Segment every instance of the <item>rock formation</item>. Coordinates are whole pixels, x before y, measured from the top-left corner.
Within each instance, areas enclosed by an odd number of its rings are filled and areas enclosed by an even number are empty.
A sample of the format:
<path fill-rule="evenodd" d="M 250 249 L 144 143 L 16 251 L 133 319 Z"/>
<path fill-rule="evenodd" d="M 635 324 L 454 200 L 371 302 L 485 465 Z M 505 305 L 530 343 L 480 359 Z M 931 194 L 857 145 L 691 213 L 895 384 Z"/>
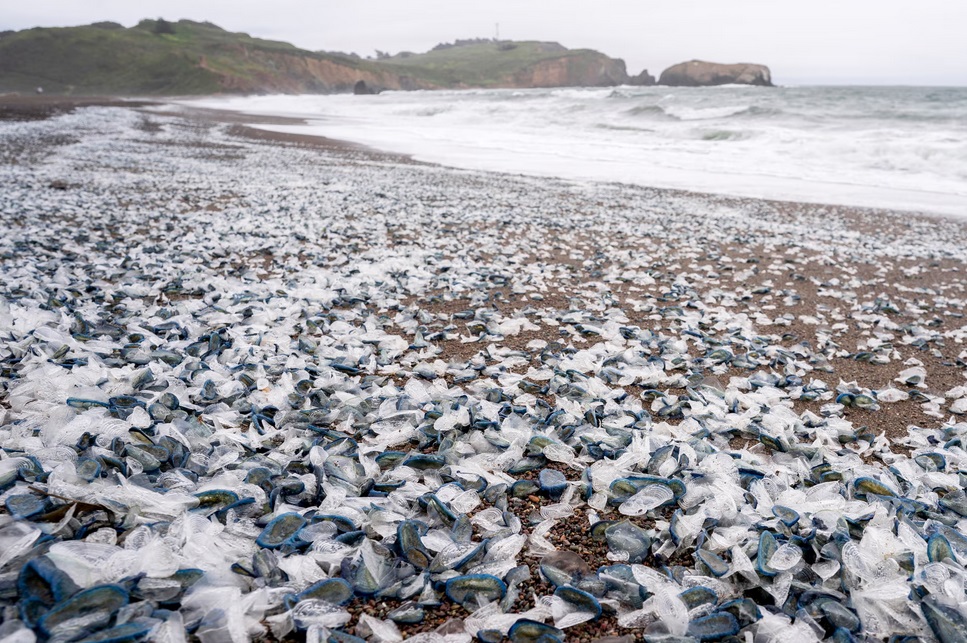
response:
<path fill-rule="evenodd" d="M 729 64 L 724 64 L 694 60 L 674 65 L 663 71 L 658 82 L 660 85 L 696 87 L 701 86 L 710 86 L 730 84 L 738 84 L 762 86 L 772 86 L 770 69 L 763 65 L 747 63 Z"/>
<path fill-rule="evenodd" d="M 356 95 L 367 95 L 378 94 L 379 90 L 369 87 L 364 80 L 360 80 L 353 86 L 353 93 Z"/>
<path fill-rule="evenodd" d="M 629 78 L 627 82 L 628 85 L 637 86 L 652 86 L 656 84 L 656 80 L 655 77 L 648 73 L 647 68 L 637 75 Z"/>
<path fill-rule="evenodd" d="M 28 29 L 16 32 L 0 32 L 0 92 L 28 92 L 42 85 L 46 93 L 92 95 L 179 95 L 229 93 L 317 93 L 478 88 L 600 87 L 622 85 L 653 85 L 655 78 L 646 72 L 630 77 L 623 61 L 589 49 L 570 49 L 555 42 L 473 39 L 444 44 L 422 54 L 381 55 L 376 59 L 364 59 L 354 54 L 306 51 L 284 42 L 259 39 L 244 33 L 231 33 L 211 23 L 186 20 L 175 22 L 147 19 L 130 28 L 105 22 L 80 27 Z M 768 70 L 749 81 L 768 85 Z M 719 82 L 747 82 L 730 78 Z"/>
<path fill-rule="evenodd" d="M 628 75 L 624 62 L 596 52 L 582 52 L 581 56 L 567 53 L 558 57 L 540 61 L 532 65 L 498 81 L 495 86 L 518 88 L 583 87 L 603 87 L 627 84 L 654 84 L 654 79 L 643 72 L 644 78 L 640 75 L 633 78 Z M 650 77 L 651 83 L 646 82 Z M 638 83 L 633 80 L 644 81 Z"/>
<path fill-rule="evenodd" d="M 452 88 L 468 88 L 479 87 L 498 88 L 598 87 L 628 84 L 653 85 L 655 79 L 645 72 L 635 77 L 629 76 L 624 61 L 589 49 L 569 49 L 556 42 L 528 41 L 494 41 L 483 39 L 442 44 L 423 54 L 402 54 L 374 61 L 384 69 L 393 69 L 410 73 L 413 77 L 436 81 L 442 86 Z"/>

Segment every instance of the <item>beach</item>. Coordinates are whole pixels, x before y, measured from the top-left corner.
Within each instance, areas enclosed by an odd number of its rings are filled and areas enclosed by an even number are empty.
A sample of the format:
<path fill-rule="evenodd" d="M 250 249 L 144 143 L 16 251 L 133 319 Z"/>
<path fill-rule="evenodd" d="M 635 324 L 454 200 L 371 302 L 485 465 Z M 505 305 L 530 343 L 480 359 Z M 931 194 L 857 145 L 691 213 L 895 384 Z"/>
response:
<path fill-rule="evenodd" d="M 279 95 L 210 97 L 179 101 L 180 105 L 209 108 L 267 119 L 256 127 L 281 133 L 314 135 L 353 142 L 450 167 L 580 181 L 606 182 L 763 199 L 933 213 L 962 216 L 967 209 L 967 129 L 964 125 L 967 94 L 962 88 L 926 87 L 742 87 L 695 88 L 626 86 L 614 88 L 479 89 L 475 90 L 392 92 L 375 95 Z"/>
<path fill-rule="evenodd" d="M 67 561 L 75 582 L 123 585 L 134 605 L 160 602 L 131 578 L 161 582 L 188 568 L 205 572 L 195 590 L 171 591 L 167 615 L 146 608 L 129 619 L 171 633 L 191 623 L 202 640 L 280 639 L 337 630 L 375 640 L 469 640 L 485 629 L 499 641 L 521 617 L 563 628 L 568 641 L 675 636 L 811 641 L 850 627 L 811 603 L 818 595 L 846 603 L 867 636 L 921 635 L 936 622 L 958 622 L 944 608 L 962 595 L 930 574 L 964 579 L 967 368 L 965 305 L 967 219 L 451 168 L 351 144 L 254 127 L 267 119 L 160 103 L 0 100 L 0 466 L 0 499 L 31 496 L 20 519 L 0 515 L 1 575 L 12 578 L 34 557 Z M 497 601 L 481 605 L 460 593 L 471 580 Z M 788 568 L 763 553 L 763 537 L 790 556 Z M 762 612 L 756 620 L 729 603 L 752 596 Z M 713 589 L 714 600 L 675 598 L 697 587 Z M 36 459 L 10 475 L 3 463 L 28 455 Z M 403 606 L 424 616 L 391 620 L 386 615 Z M 337 577 L 343 586 L 299 594 Z M 602 528 L 633 524 L 630 536 Z M 9 591 L 0 603 L 15 611 Z"/>

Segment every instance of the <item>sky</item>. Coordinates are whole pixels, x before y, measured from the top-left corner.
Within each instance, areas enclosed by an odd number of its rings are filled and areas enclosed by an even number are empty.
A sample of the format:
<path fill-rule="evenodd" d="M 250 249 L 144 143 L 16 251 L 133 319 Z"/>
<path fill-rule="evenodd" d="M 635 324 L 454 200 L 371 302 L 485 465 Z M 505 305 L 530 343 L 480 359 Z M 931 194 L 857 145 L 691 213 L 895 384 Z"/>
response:
<path fill-rule="evenodd" d="M 232 31 L 243 31 L 257 37 L 287 41 L 305 49 L 354 52 L 367 57 L 376 51 L 424 51 L 439 43 L 459 38 L 494 37 L 498 26 L 501 39 L 552 40 L 573 48 L 592 48 L 625 60 L 632 75 L 645 68 L 656 76 L 667 66 L 690 59 L 761 63 L 770 66 L 775 81 L 781 84 L 883 84 L 967 85 L 967 3 L 960 0 L 677 0 L 413 0 L 41 0 L 0 0 L 0 30 L 47 26 L 67 26 L 109 20 L 131 26 L 144 17 L 209 21 Z"/>

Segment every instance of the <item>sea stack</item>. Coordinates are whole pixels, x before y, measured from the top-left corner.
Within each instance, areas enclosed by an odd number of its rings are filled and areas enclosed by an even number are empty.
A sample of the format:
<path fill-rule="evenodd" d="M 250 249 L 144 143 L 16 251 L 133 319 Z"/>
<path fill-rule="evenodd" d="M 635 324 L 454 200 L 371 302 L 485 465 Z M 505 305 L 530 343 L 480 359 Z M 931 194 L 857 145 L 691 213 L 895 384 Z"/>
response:
<path fill-rule="evenodd" d="M 772 87 L 771 72 L 766 65 L 748 63 L 724 64 L 696 60 L 675 64 L 663 71 L 658 82 L 660 85 L 693 87 L 732 84 L 739 84 Z"/>
<path fill-rule="evenodd" d="M 637 75 L 629 78 L 628 83 L 629 85 L 638 86 L 652 86 L 656 84 L 656 80 L 654 76 L 648 73 L 647 68 Z"/>

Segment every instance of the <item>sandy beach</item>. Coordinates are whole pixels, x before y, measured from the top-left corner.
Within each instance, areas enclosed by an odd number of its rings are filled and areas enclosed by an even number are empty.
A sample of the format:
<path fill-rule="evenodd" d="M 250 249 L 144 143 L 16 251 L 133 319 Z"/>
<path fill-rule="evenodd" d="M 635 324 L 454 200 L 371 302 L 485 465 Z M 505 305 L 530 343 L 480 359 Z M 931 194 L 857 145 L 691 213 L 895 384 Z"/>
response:
<path fill-rule="evenodd" d="M 965 292 L 967 221 L 950 217 L 761 200 L 450 169 L 335 141 L 256 130 L 254 118 L 157 104 L 0 98 L 0 445 L 4 461 L 30 453 L 46 474 L 3 482 L 0 499 L 33 493 L 47 504 L 29 517 L 50 538 L 1 557 L 3 579 L 66 542 L 96 543 L 120 552 L 165 551 L 164 564 L 118 558 L 115 575 L 84 572 L 105 584 L 136 576 L 167 578 L 178 569 L 203 568 L 212 580 L 163 627 L 192 622 L 265 639 L 305 636 L 283 600 L 326 578 L 346 577 L 357 592 L 344 601 L 346 618 L 304 618 L 308 626 L 385 640 L 435 632 L 438 640 L 470 640 L 481 628 L 505 636 L 516 615 L 563 625 L 568 642 L 685 634 L 656 624 L 639 596 L 626 600 L 594 570 L 614 566 L 655 569 L 679 590 L 713 585 L 723 602 L 753 595 L 766 616 L 756 624 L 737 619 L 738 631 L 803 640 L 839 626 L 832 618 L 786 605 L 808 590 L 846 597 L 871 636 L 922 634 L 924 616 L 904 594 L 884 617 L 867 582 L 821 576 L 812 568 L 835 557 L 836 512 L 887 533 L 901 511 L 878 495 L 910 499 L 902 518 L 920 529 L 915 569 L 889 567 L 882 582 L 913 589 L 930 563 L 962 576 L 964 556 L 933 561 L 930 524 L 963 530 L 965 516 L 936 503 L 963 493 L 967 402 Z M 461 561 L 460 573 L 494 575 L 505 585 L 501 614 L 476 610 L 444 585 L 458 574 L 444 566 L 410 589 L 429 565 L 397 542 L 407 521 L 421 521 L 426 557 L 439 557 L 450 537 L 473 562 Z M 300 545 L 264 546 L 269 521 L 287 514 L 350 516 L 360 532 L 333 545 L 336 530 L 318 529 Z M 556 590 L 546 570 L 556 549 L 580 556 L 566 561 L 604 608 L 600 617 L 581 619 L 588 608 Z M 769 571 L 739 568 L 737 548 L 754 560 L 763 530 L 803 549 L 795 566 Z M 676 494 L 639 512 L 625 511 L 614 482 L 639 476 Z M 391 559 L 401 579 L 367 595 L 358 588 L 361 556 Z M 591 525 L 627 520 L 650 538 L 646 553 L 623 551 Z M 198 493 L 223 489 L 255 501 L 223 512 L 231 501 L 198 513 Z M 713 574 L 697 555 L 704 546 L 732 566 L 726 575 Z M 412 624 L 386 615 L 423 600 L 425 617 Z M 774 510 L 801 500 L 799 525 L 783 527 Z M 0 539 L 25 536 L 8 516 L 0 516 Z M 854 542 L 871 558 L 878 541 L 859 531 Z M 235 600 L 239 613 L 215 619 L 213 605 Z M 889 492 L 861 492 L 861 479 L 878 480 Z M 84 479 L 78 462 L 98 461 L 98 475 Z M 249 474 L 259 467 L 273 474 L 261 483 Z M 698 516 L 672 538 L 675 521 Z M 104 401 L 100 408 L 67 399 Z"/>

